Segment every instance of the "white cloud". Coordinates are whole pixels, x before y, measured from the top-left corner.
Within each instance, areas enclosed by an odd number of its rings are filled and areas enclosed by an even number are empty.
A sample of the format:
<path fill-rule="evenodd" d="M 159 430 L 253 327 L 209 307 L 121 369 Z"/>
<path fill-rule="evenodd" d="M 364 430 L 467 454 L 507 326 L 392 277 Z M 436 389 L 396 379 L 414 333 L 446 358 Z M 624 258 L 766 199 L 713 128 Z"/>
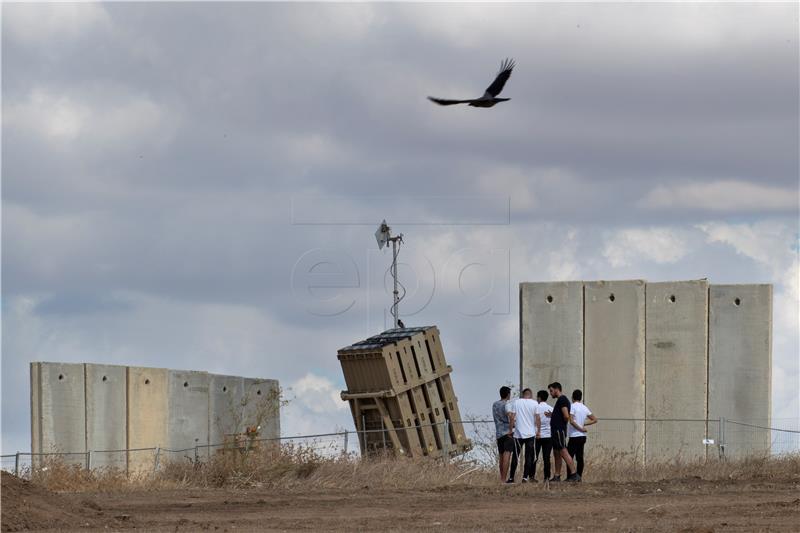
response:
<path fill-rule="evenodd" d="M 174 118 L 164 109 L 148 98 L 141 96 L 118 94 L 115 99 L 98 99 L 89 91 L 76 96 L 37 87 L 30 91 L 25 100 L 8 103 L 3 118 L 4 129 L 10 127 L 28 131 L 56 144 L 63 145 L 74 142 L 85 142 L 95 151 L 98 147 L 117 147 L 127 149 L 138 143 L 163 143 L 171 138 L 175 130 Z"/>
<path fill-rule="evenodd" d="M 74 39 L 84 36 L 93 29 L 107 29 L 111 27 L 111 20 L 107 12 L 101 3 L 90 2 L 80 3 L 57 2 L 53 3 L 34 2 L 32 3 L 8 3 L 3 6 L 3 30 L 15 41 L 27 45 L 44 43 L 52 40 L 65 38 Z"/>
<path fill-rule="evenodd" d="M 696 225 L 706 234 L 708 242 L 720 242 L 730 245 L 740 254 L 766 265 L 775 265 L 775 259 L 779 259 L 783 262 L 797 254 L 797 228 L 793 228 L 785 223 L 774 221 L 762 221 L 754 223 L 733 224 L 722 222 L 710 222 Z"/>
<path fill-rule="evenodd" d="M 282 411 L 282 433 L 289 436 L 298 435 L 310 435 L 337 431 L 341 428 L 350 428 L 352 424 L 348 403 L 341 399 L 340 395 L 341 389 L 329 379 L 309 372 L 299 379 L 284 387 L 284 395 L 288 400 L 288 404 Z"/>
<path fill-rule="evenodd" d="M 54 95 L 40 89 L 34 89 L 29 95 L 27 101 L 14 103 L 10 103 L 3 120 L 6 127 L 11 127 L 32 130 L 49 139 L 69 141 L 77 137 L 85 126 L 92 111 L 86 106 L 74 101 L 63 95 Z"/>
<path fill-rule="evenodd" d="M 572 280 L 581 279 L 581 264 L 578 251 L 579 244 L 578 233 L 576 229 L 570 229 L 565 234 L 563 238 L 562 244 L 558 249 L 548 252 L 548 262 L 547 271 L 550 279 L 555 280 Z"/>
<path fill-rule="evenodd" d="M 308 410 L 316 414 L 321 414 L 339 411 L 346 409 L 347 403 L 342 400 L 340 396 L 340 389 L 333 382 L 326 378 L 308 372 L 306 375 L 291 384 L 290 387 L 294 397 L 294 401 Z"/>
<path fill-rule="evenodd" d="M 605 239 L 605 246 L 602 254 L 613 267 L 624 267 L 643 260 L 663 264 L 675 263 L 684 257 L 688 252 L 686 240 L 676 230 L 669 228 L 634 228 L 614 232 Z"/>
<path fill-rule="evenodd" d="M 416 7 L 406 7 L 406 15 L 419 31 L 433 38 L 461 48 L 485 48 L 487 43 L 495 43 L 500 35 L 521 45 L 523 40 L 560 37 L 562 49 L 576 48 L 599 39 L 623 50 L 624 55 L 640 54 L 641 47 L 625 46 L 631 42 L 642 42 L 645 38 L 652 48 L 666 47 L 688 51 L 713 49 L 740 41 L 751 42 L 773 34 L 793 35 L 797 28 L 792 21 L 796 19 L 797 9 L 789 6 L 759 6 L 755 9 L 737 9 L 727 4 L 682 4 L 678 7 L 656 3 L 635 6 L 601 2 L 589 5 L 559 2 L 515 2 L 500 9 L 487 9 L 483 3 L 458 3 L 430 4 L 423 9 Z M 784 14 L 780 23 L 776 23 L 776 12 Z"/>
<path fill-rule="evenodd" d="M 306 9 L 294 9 L 289 11 L 289 23 L 293 32 L 300 33 L 304 39 L 315 43 L 324 44 L 331 40 L 342 41 L 360 41 L 372 30 L 383 25 L 384 19 L 376 6 L 368 3 L 355 3 L 349 4 L 333 3 L 328 5 L 306 6 Z"/>
<path fill-rule="evenodd" d="M 517 168 L 506 166 L 500 166 L 489 170 L 478 177 L 477 187 L 480 192 L 489 195 L 503 195 L 509 197 L 512 211 L 532 210 L 537 204 L 536 198 L 533 188 L 534 181 L 532 176 Z"/>
<path fill-rule="evenodd" d="M 281 151 L 292 163 L 301 167 L 306 166 L 311 166 L 323 168 L 335 165 L 343 165 L 351 163 L 356 159 L 352 149 L 344 143 L 322 133 L 313 132 L 305 134 L 289 135 L 283 134 L 275 141 L 282 147 Z"/>
<path fill-rule="evenodd" d="M 647 209 L 661 210 L 670 209 L 692 209 L 722 212 L 796 210 L 800 204 L 797 188 L 784 188 L 732 180 L 723 180 L 706 183 L 691 183 L 659 186 L 652 190 L 638 202 L 638 206 Z"/>

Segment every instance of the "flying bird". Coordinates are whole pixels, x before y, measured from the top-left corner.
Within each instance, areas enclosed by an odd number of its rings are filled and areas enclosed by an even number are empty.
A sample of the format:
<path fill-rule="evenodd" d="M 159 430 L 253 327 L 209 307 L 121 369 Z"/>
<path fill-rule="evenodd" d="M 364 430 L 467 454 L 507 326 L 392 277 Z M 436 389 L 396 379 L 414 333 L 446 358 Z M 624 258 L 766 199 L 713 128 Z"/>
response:
<path fill-rule="evenodd" d="M 498 98 L 510 76 L 515 65 L 514 60 L 506 58 L 501 64 L 500 70 L 495 79 L 480 98 L 461 100 L 457 100 L 437 98 L 428 96 L 428 99 L 435 103 L 445 106 L 459 104 L 467 104 L 473 107 L 492 107 L 498 103 L 510 100 L 510 98 Z"/>

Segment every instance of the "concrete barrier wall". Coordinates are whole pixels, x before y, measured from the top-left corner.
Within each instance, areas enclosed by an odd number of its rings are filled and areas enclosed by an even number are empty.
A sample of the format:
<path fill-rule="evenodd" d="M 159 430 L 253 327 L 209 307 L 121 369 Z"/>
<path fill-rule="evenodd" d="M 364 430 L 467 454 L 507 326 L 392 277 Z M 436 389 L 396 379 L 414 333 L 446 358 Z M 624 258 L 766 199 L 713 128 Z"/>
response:
<path fill-rule="evenodd" d="M 211 445 L 224 444 L 225 436 L 242 431 L 242 408 L 241 404 L 243 396 L 244 384 L 244 378 L 237 376 L 216 375 L 212 374 L 210 378 L 209 393 L 209 439 Z M 211 454 L 218 448 L 213 448 Z"/>
<path fill-rule="evenodd" d="M 695 459 L 707 456 L 708 448 L 702 442 L 705 436 L 726 444 L 726 455 L 734 457 L 770 452 L 770 432 L 752 426 L 769 426 L 771 409 L 772 289 L 770 285 L 709 285 L 706 280 L 679 282 L 647 283 L 643 281 L 611 282 L 520 283 L 520 377 L 522 386 L 537 386 L 555 380 L 562 382 L 568 395 L 576 382 L 583 381 L 586 402 L 602 422 L 590 430 L 616 451 L 632 452 L 648 461 L 673 458 Z M 612 421 L 611 418 L 696 419 L 700 422 L 655 421 L 641 422 Z M 582 288 L 583 300 L 574 297 L 576 288 Z M 582 324 L 582 335 L 576 334 L 575 324 Z M 730 422 L 721 427 L 718 418 L 724 417 Z M 563 300 L 571 304 L 562 308 L 555 305 Z M 582 361 L 573 354 L 582 353 Z"/>
<path fill-rule="evenodd" d="M 280 415 L 279 410 L 280 390 L 278 381 L 253 378 L 244 378 L 245 403 L 243 411 L 243 426 L 260 426 L 260 438 L 276 438 L 280 436 Z"/>
<path fill-rule="evenodd" d="M 167 430 L 168 414 L 168 373 L 166 369 L 134 367 L 127 367 L 127 440 L 129 449 L 156 447 L 169 447 Z M 128 455 L 128 468 L 132 471 L 150 470 L 154 468 L 154 456 L 149 453 L 131 452 Z"/>
<path fill-rule="evenodd" d="M 583 308 L 583 282 L 556 282 L 552 283 L 520 283 L 520 390 L 528 386 L 535 391 L 546 388 L 549 383 L 558 381 L 568 388 L 582 388 L 584 371 L 583 366 L 583 341 L 584 331 Z"/>
<path fill-rule="evenodd" d="M 709 418 L 722 418 L 766 427 L 770 425 L 771 401 L 772 290 L 771 285 L 711 285 L 709 293 Z M 748 427 L 726 424 L 726 455 L 735 457 L 747 455 L 768 453 L 770 448 L 770 431 L 758 431 Z"/>
<path fill-rule="evenodd" d="M 127 374 L 125 366 L 85 364 L 86 430 L 87 449 L 93 451 L 90 464 L 95 468 L 112 467 L 122 469 L 126 468 L 127 456 L 125 451 L 111 452 L 107 450 L 124 450 L 127 445 L 127 419 L 126 406 Z"/>
<path fill-rule="evenodd" d="M 209 393 L 210 377 L 208 373 L 192 371 L 168 370 L 168 401 L 169 409 L 167 425 L 168 431 L 167 443 L 170 450 L 183 450 L 209 444 Z M 187 456 L 194 458 L 193 449 L 191 453 L 176 452 L 179 458 Z"/>
<path fill-rule="evenodd" d="M 86 450 L 91 451 L 91 467 L 114 467 L 136 471 L 148 471 L 155 467 L 155 448 L 160 448 L 159 462 L 193 460 L 196 445 L 199 458 L 206 458 L 215 452 L 208 444 L 224 444 L 225 434 L 242 433 L 247 426 L 261 426 L 260 438 L 280 438 L 280 388 L 277 380 L 214 375 L 203 372 L 106 365 L 33 362 L 30 366 L 31 392 L 31 440 L 33 453 L 64 451 L 76 452 L 64 458 L 67 462 L 86 464 Z M 110 450 L 141 449 L 145 450 L 110 452 Z"/>
<path fill-rule="evenodd" d="M 68 463 L 85 464 L 86 436 L 84 364 L 52 363 L 31 363 L 32 392 L 32 422 L 32 453 L 65 452 L 78 452 L 73 455 L 63 455 L 63 460 Z M 38 459 L 33 462 L 38 465 Z"/>
<path fill-rule="evenodd" d="M 644 419 L 645 415 L 645 282 L 641 280 L 628 281 L 609 281 L 587 282 L 584 287 L 585 319 L 584 382 L 585 403 L 600 418 Z M 632 422 L 627 430 L 611 433 L 605 441 L 615 450 L 644 460 L 645 432 L 644 422 Z M 572 390 L 564 390 L 568 395 Z"/>
<path fill-rule="evenodd" d="M 705 420 L 707 409 L 707 349 L 708 283 L 704 280 L 679 282 L 647 283 L 646 288 L 646 348 L 645 352 L 646 378 L 646 419 L 694 419 Z M 706 436 L 701 427 L 705 423 L 665 422 L 648 422 L 646 426 L 646 457 L 648 461 L 670 459 L 676 456 L 688 460 L 706 457 L 706 447 L 701 440 Z"/>

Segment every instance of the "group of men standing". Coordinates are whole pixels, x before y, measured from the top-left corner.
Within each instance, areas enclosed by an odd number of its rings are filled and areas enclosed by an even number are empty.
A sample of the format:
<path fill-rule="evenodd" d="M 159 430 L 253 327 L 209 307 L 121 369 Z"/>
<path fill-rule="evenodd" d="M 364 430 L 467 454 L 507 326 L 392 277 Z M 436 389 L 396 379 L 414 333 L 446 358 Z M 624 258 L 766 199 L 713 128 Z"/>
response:
<path fill-rule="evenodd" d="M 500 400 L 493 404 L 493 415 L 500 458 L 500 481 L 513 484 L 520 457 L 524 458 L 522 483 L 535 482 L 536 465 L 540 456 L 543 460 L 544 479 L 553 482 L 561 481 L 562 461 L 567 467 L 567 482 L 581 482 L 584 465 L 584 448 L 586 441 L 586 427 L 597 422 L 596 418 L 582 402 L 582 390 L 576 389 L 572 394 L 572 404 L 562 392 L 562 384 L 555 382 L 548 385 L 548 391 L 539 390 L 534 401 L 531 389 L 524 389 L 520 398 L 512 400 L 510 387 L 500 387 Z M 552 452 L 555 462 L 555 474 L 551 477 L 550 456 Z M 557 400 L 552 408 L 547 402 L 548 395 Z"/>

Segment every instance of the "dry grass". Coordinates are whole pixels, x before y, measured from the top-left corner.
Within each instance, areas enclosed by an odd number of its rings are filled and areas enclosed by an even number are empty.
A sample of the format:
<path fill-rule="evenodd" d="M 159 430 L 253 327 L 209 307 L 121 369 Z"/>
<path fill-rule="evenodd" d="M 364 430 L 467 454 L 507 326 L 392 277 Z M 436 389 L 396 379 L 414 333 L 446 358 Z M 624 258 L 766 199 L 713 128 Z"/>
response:
<path fill-rule="evenodd" d="M 219 454 L 206 463 L 197 465 L 182 463 L 167 465 L 160 475 L 174 481 L 182 486 L 247 488 L 252 487 L 279 487 L 286 490 L 306 490 L 310 487 L 322 489 L 360 489 L 365 487 L 392 489 L 412 489 L 446 485 L 464 480 L 472 484 L 490 483 L 495 474 L 470 462 L 454 460 L 446 464 L 442 460 L 426 459 L 419 460 L 382 457 L 363 460 L 353 456 L 323 456 L 308 447 L 285 445 L 279 448 L 253 451 L 247 454 Z"/>
<path fill-rule="evenodd" d="M 143 473 L 135 473 L 127 474 L 122 470 L 114 468 L 99 468 L 88 471 L 81 465 L 67 463 L 59 456 L 41 459 L 35 467 L 28 467 L 22 471 L 21 477 L 29 479 L 36 484 L 57 492 L 104 492 L 148 489 L 157 490 L 163 488 L 175 487 L 175 483 L 160 476 Z"/>
<path fill-rule="evenodd" d="M 471 461 L 455 459 L 446 464 L 440 459 L 396 459 L 389 457 L 361 460 L 352 456 L 329 457 L 320 455 L 308 448 L 293 446 L 217 454 L 206 462 L 194 463 L 188 461 L 166 463 L 157 474 L 147 473 L 128 475 L 121 471 L 110 469 L 88 472 L 83 468 L 52 459 L 26 474 L 35 482 L 55 491 L 76 492 L 95 492 L 168 489 L 173 488 L 231 488 L 236 489 L 277 487 L 287 491 L 317 489 L 387 489 L 391 490 L 438 489 L 445 487 L 489 487 L 497 485 L 496 472 L 493 468 Z M 587 460 L 586 477 L 588 482 L 641 482 L 696 479 L 713 481 L 736 480 L 766 481 L 777 480 L 800 482 L 800 455 L 768 458 L 752 458 L 740 460 L 676 461 L 644 466 L 621 455 L 608 455 Z"/>
<path fill-rule="evenodd" d="M 586 470 L 589 474 L 592 481 L 618 482 L 653 482 L 694 478 L 710 481 L 739 480 L 756 481 L 779 480 L 800 481 L 800 454 L 780 456 L 755 456 L 741 459 L 721 460 L 715 457 L 704 460 L 693 460 L 677 459 L 644 465 L 620 454 L 605 454 L 587 460 Z"/>

